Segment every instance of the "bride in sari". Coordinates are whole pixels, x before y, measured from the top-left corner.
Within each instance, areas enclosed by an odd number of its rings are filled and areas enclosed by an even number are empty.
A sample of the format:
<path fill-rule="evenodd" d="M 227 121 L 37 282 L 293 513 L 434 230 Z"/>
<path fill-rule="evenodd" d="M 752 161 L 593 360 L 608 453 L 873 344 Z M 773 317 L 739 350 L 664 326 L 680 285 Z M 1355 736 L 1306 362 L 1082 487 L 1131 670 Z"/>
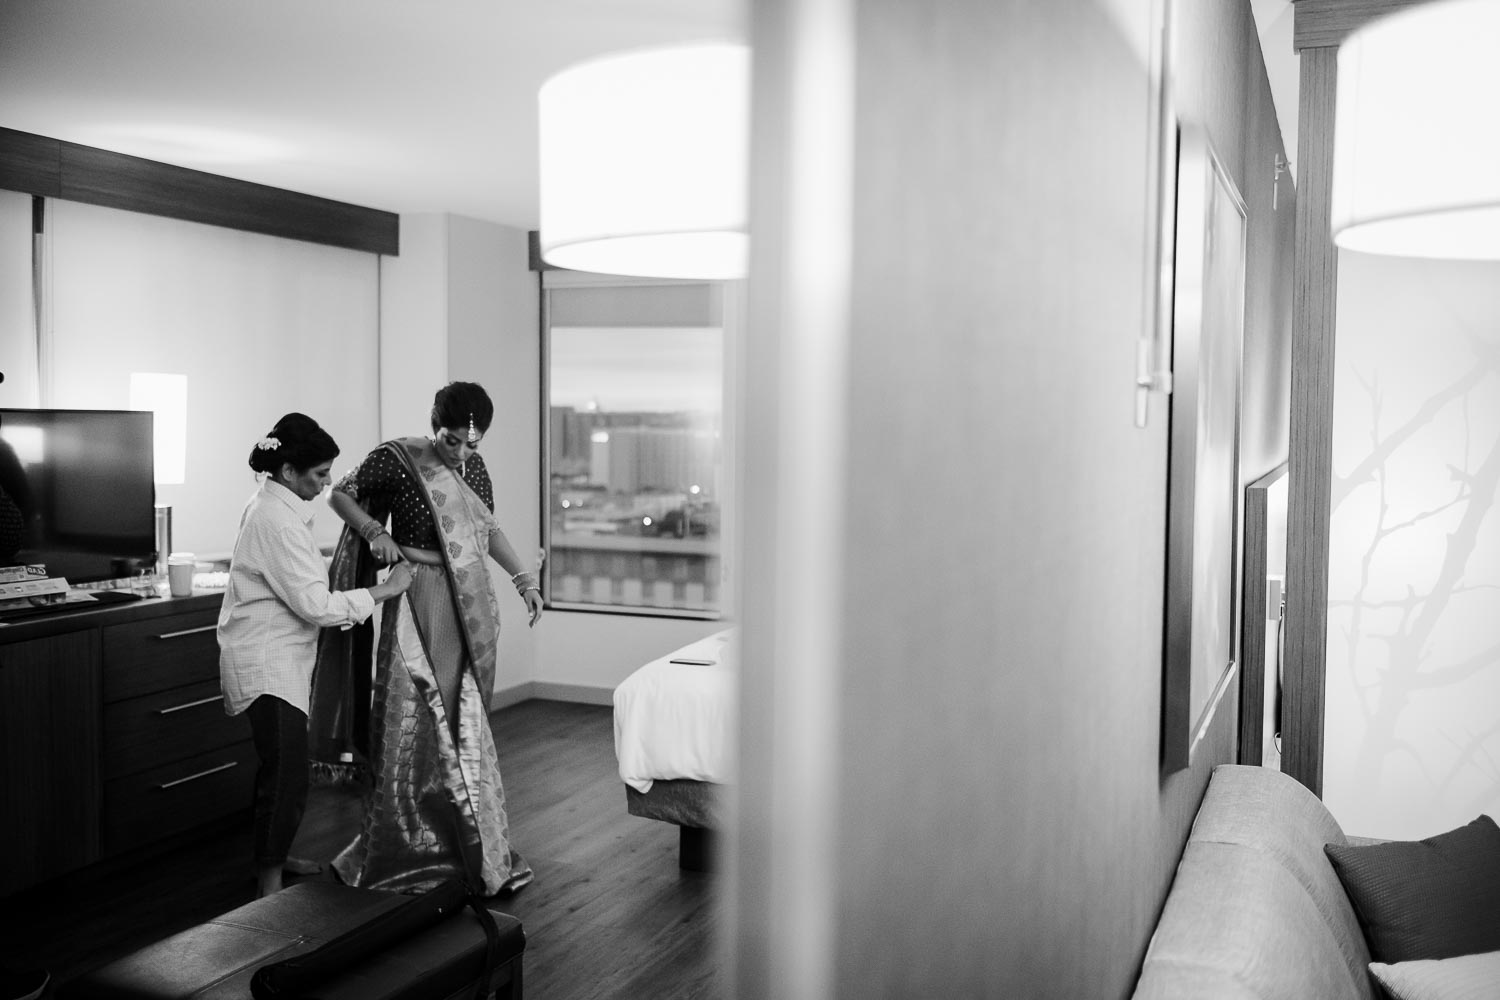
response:
<path fill-rule="evenodd" d="M 494 517 L 492 482 L 477 449 L 493 418 L 493 404 L 482 386 L 454 381 L 437 392 L 431 415 L 432 435 L 384 442 L 335 485 L 328 503 L 346 524 L 330 567 L 330 585 L 340 589 L 402 560 L 412 569 L 412 584 L 402 599 L 385 605 L 370 689 L 370 629 L 322 632 L 313 687 L 310 740 L 316 779 L 357 780 L 366 786 L 365 814 L 360 835 L 333 860 L 336 874 L 349 885 L 418 892 L 446 878 L 461 877 L 480 896 L 511 892 L 530 882 L 534 873 L 511 844 L 504 792 L 488 715 L 494 681 L 500 619 L 487 556 L 509 574 L 534 626 L 543 609 L 536 573 L 526 571 Z"/>

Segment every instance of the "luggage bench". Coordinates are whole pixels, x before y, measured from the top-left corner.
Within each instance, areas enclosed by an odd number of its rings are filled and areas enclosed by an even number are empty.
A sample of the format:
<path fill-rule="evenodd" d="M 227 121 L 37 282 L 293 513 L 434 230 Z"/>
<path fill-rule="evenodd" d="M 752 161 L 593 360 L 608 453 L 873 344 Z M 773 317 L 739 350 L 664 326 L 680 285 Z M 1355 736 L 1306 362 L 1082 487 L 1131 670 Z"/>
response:
<path fill-rule="evenodd" d="M 59 1000 L 251 1000 L 250 979 L 259 967 L 305 953 L 410 899 L 400 894 L 323 882 L 302 882 L 153 944 L 60 986 Z M 475 980 L 483 966 L 487 937 L 475 914 L 466 908 L 325 983 L 317 993 L 326 1000 L 461 1000 L 473 996 Z M 489 988 L 501 1000 L 521 1000 L 522 956 L 526 941 L 519 919 L 491 910 L 499 932 L 499 957 Z"/>

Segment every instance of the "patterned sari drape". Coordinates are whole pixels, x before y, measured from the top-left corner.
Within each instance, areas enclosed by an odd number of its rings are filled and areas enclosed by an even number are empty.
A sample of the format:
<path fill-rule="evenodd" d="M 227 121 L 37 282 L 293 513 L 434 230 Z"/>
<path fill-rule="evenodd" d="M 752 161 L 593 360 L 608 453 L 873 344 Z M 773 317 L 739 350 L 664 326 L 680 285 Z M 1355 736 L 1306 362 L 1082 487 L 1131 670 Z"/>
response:
<path fill-rule="evenodd" d="M 488 699 L 494 683 L 499 630 L 498 608 L 486 559 L 494 517 L 474 491 L 433 455 L 422 438 L 383 444 L 399 456 L 420 487 L 436 525 L 444 562 L 442 566 L 413 565 L 414 581 L 407 593 L 383 606 L 370 712 L 367 753 L 369 780 L 364 823 L 360 835 L 334 861 L 336 872 L 348 884 L 416 892 L 451 876 L 465 879 L 475 891 L 488 896 L 530 878 L 530 870 L 510 845 L 504 793 L 488 716 Z M 330 571 L 335 580 L 360 569 L 339 562 L 351 533 L 346 531 Z M 369 551 L 355 535 L 350 549 Z M 330 642 L 329 653 L 342 656 L 337 643 Z M 356 687 L 350 704 L 360 704 Z"/>

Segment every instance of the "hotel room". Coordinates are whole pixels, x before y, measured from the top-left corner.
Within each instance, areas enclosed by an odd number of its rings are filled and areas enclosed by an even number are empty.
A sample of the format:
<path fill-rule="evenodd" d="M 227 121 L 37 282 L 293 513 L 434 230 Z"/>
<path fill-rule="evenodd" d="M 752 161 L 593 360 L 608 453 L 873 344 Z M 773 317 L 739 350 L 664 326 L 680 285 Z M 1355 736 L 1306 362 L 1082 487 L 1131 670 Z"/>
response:
<path fill-rule="evenodd" d="M 753 55 L 748 274 L 721 298 L 726 488 L 717 605 L 604 614 L 558 580 L 535 630 L 503 603 L 495 716 L 556 705 L 606 732 L 613 691 L 640 667 L 737 627 L 736 775 L 707 872 L 679 870 L 675 830 L 631 816 L 612 754 L 588 750 L 611 800 L 584 824 L 636 824 L 595 874 L 616 913 L 649 911 L 663 883 L 701 894 L 691 959 L 663 936 L 632 957 L 582 945 L 603 921 L 548 904 L 546 871 L 519 896 L 531 997 L 642 996 L 622 970 L 659 961 L 689 970 L 663 997 L 1132 997 L 1215 768 L 1242 763 L 1281 771 L 1321 800 L 1345 834 L 1404 842 L 1440 834 L 1500 810 L 1500 549 L 1494 512 L 1500 458 L 1500 264 L 1339 250 L 1331 231 L 1339 44 L 1399 0 L 1059 0 L 1052 2 L 849 0 L 560 0 L 526 12 L 466 0 L 420 10 L 395 0 L 319 3 L 9 0 L 0 19 L 0 406 L 129 410 L 132 372 L 186 376 L 185 474 L 155 491 L 172 508 L 174 547 L 221 558 L 253 481 L 242 456 L 283 411 L 310 411 L 342 445 L 339 470 L 388 436 L 423 433 L 433 390 L 453 378 L 482 382 L 499 404 L 485 447 L 503 527 L 526 559 L 551 539 L 544 301 L 552 291 L 537 268 L 536 86 L 561 67 L 607 52 L 708 39 L 748 41 Z M 25 152 L 49 140 L 273 188 L 283 225 L 359 232 L 329 242 L 152 208 L 149 182 L 122 208 L 117 187 L 38 191 Z M 78 876 L 62 873 L 0 899 L 7 924 L 22 920 L 16 904 Z M 1216 510 L 1184 468 L 1223 472 Z M 1229 540 L 1210 551 L 1194 531 L 1219 517 Z M 590 970 L 561 987 L 546 963 Z M 323 511 L 314 533 L 331 545 L 337 519 Z"/>

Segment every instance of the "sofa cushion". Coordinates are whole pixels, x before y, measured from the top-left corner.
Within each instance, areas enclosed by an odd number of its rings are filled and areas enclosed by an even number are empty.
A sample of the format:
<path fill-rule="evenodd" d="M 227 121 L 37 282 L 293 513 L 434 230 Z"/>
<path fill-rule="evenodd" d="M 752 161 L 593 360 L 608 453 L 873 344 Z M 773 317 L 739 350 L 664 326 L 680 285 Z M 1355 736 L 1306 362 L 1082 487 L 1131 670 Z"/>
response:
<path fill-rule="evenodd" d="M 1363 985 L 1368 983 L 1367 965 L 1371 958 L 1356 915 L 1324 850 L 1325 843 L 1345 844 L 1345 835 L 1322 801 L 1301 783 L 1274 769 L 1242 765 L 1219 765 L 1214 771 L 1189 836 L 1189 842 L 1238 844 L 1273 857 L 1301 886 L 1327 925 L 1350 977 Z M 1372 992 L 1366 984 L 1363 996 Z"/>
<path fill-rule="evenodd" d="M 1364 846 L 1332 843 L 1325 847 L 1358 917 L 1374 960 L 1384 963 L 1443 958 L 1500 950 L 1500 828 L 1486 815 L 1464 826 L 1420 841 L 1395 841 Z"/>
<path fill-rule="evenodd" d="M 1301 881 L 1271 854 L 1247 845 L 1193 841 L 1186 846 L 1163 912 L 1148 950 L 1135 994 L 1137 1000 L 1200 997 L 1315 997 L 1321 1000 L 1372 1000 L 1371 984 L 1364 963 L 1352 970 L 1331 927 Z"/>
<path fill-rule="evenodd" d="M 1500 951 L 1435 960 L 1417 960 L 1393 964 L 1372 963 L 1370 969 L 1394 1000 L 1493 1000 L 1500 992 Z"/>

